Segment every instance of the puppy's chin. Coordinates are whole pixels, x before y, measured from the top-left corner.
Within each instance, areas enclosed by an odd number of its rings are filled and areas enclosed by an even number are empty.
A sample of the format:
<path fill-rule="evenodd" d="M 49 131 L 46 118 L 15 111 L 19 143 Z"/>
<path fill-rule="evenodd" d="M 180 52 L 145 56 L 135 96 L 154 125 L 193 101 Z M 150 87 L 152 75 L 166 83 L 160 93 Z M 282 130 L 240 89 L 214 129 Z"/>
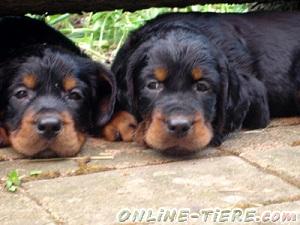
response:
<path fill-rule="evenodd" d="M 13 148 L 19 153 L 24 155 L 28 157 L 41 158 L 64 157 L 71 157 L 77 154 L 81 149 L 86 139 L 84 135 L 79 133 L 77 137 L 74 136 L 69 139 L 65 138 L 61 138 L 57 137 L 57 139 L 46 141 L 42 138 L 38 138 L 34 139 L 34 142 L 30 142 L 31 139 L 28 136 L 28 141 L 20 138 L 15 134 L 10 136 L 10 140 Z"/>
<path fill-rule="evenodd" d="M 213 136 L 213 132 L 210 123 L 205 123 L 203 117 L 198 114 L 192 127 L 187 134 L 183 137 L 177 137 L 169 133 L 164 120 L 164 117 L 161 113 L 157 112 L 152 115 L 150 119 L 147 119 L 140 124 L 136 132 L 136 140 L 138 143 L 142 143 L 165 154 L 170 155 L 178 155 L 178 156 L 194 154 L 196 152 L 206 147 L 210 142 Z"/>
<path fill-rule="evenodd" d="M 10 139 L 12 146 L 15 150 L 17 152 L 27 157 L 40 158 L 65 157 L 71 157 L 77 154 L 81 149 L 86 139 L 84 135 L 80 134 L 79 133 L 79 137 L 75 137 L 68 139 L 61 140 L 59 139 L 55 139 L 50 141 L 46 141 L 43 139 L 35 139 L 35 141 L 31 143 L 30 140 L 22 140 L 18 138 L 18 135 L 11 135 Z"/>

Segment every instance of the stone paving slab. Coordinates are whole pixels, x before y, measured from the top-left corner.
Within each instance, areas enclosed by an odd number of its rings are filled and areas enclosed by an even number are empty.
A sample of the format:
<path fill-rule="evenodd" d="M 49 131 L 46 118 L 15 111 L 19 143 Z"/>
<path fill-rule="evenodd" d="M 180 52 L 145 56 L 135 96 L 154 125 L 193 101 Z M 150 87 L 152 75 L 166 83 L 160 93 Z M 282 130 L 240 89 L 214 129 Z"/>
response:
<path fill-rule="evenodd" d="M 284 118 L 276 118 L 272 119 L 270 123 L 267 127 L 268 128 L 282 126 L 283 126 L 300 125 L 300 117 L 288 117 Z"/>
<path fill-rule="evenodd" d="M 261 129 L 246 131 L 238 132 L 231 134 L 223 144 L 218 148 L 227 151 L 235 154 L 239 154 L 250 151 L 265 151 L 276 148 L 283 148 L 294 147 L 300 145 L 300 126 L 284 126 L 280 127 L 275 127 L 265 129 Z"/>
<path fill-rule="evenodd" d="M 300 117 L 292 117 L 290 118 L 283 118 L 273 119 L 266 129 L 262 129 L 250 130 L 246 130 L 230 134 L 229 136 L 219 149 L 231 152 L 231 153 L 238 154 L 249 151 L 265 151 L 269 149 L 287 147 L 300 145 Z"/>
<path fill-rule="evenodd" d="M 0 164 L 2 160 L 3 161 L 9 161 L 18 159 L 22 159 L 23 157 L 23 156 L 19 154 L 12 150 L 14 149 L 7 147 L 5 148 L 0 148 Z"/>
<path fill-rule="evenodd" d="M 187 160 L 191 158 L 205 158 L 229 154 L 214 148 L 208 148 L 202 151 L 199 151 L 196 155 L 185 157 L 171 157 L 165 156 L 154 150 L 144 148 L 134 143 L 118 143 L 109 142 L 99 139 L 90 138 L 78 156 L 70 159 L 44 160 L 33 159 L 35 160 L 25 159 L 16 153 L 11 149 L 0 149 L 0 154 L 2 154 L 3 158 L 13 156 L 10 160 L 0 161 L 0 178 L 3 180 L 10 171 L 17 169 L 20 175 L 28 177 L 31 171 L 37 170 L 43 173 L 34 178 L 39 179 L 54 178 L 60 176 L 67 176 L 83 174 L 103 171 L 117 169 L 142 166 L 172 162 L 174 161 Z M 31 177 L 27 179 L 34 179 Z"/>
<path fill-rule="evenodd" d="M 27 194 L 33 198 L 38 199 L 42 207 L 49 209 L 55 216 L 68 224 L 103 224 L 107 225 L 115 223 L 115 216 L 121 208 L 152 208 L 157 209 L 161 207 L 188 207 L 195 211 L 206 207 L 244 207 L 257 206 L 291 200 L 300 199 L 300 190 L 275 176 L 264 173 L 237 157 L 229 156 L 170 163 L 162 165 L 147 166 L 140 168 L 125 169 L 72 177 L 59 178 L 52 180 L 35 181 L 24 184 Z"/>
<path fill-rule="evenodd" d="M 274 221 L 268 222 L 263 222 L 257 223 L 255 224 L 264 225 L 280 225 L 284 224 L 291 225 L 296 225 L 300 224 L 300 201 L 296 201 L 294 202 L 290 202 L 278 204 L 276 204 L 260 207 L 257 210 L 259 215 L 261 215 L 267 211 L 271 211 L 271 213 L 280 212 L 288 213 L 290 212 L 294 212 L 296 215 L 296 221 L 290 221 L 284 220 L 287 222 L 283 223 L 282 221 L 276 221 L 276 217 L 274 217 L 275 219 Z"/>
<path fill-rule="evenodd" d="M 240 156 L 248 160 L 253 163 L 257 164 L 266 169 L 274 172 L 280 176 L 286 179 L 290 182 L 300 187 L 300 147 L 288 147 L 284 148 L 270 149 L 263 151 L 251 151 L 243 153 Z"/>
<path fill-rule="evenodd" d="M 19 193 L 20 194 L 13 194 L 5 192 L 0 190 L 0 224 L 3 225 L 55 225 L 55 221 L 39 206 L 33 201 Z"/>
<path fill-rule="evenodd" d="M 218 222 L 213 222 L 213 218 L 202 224 L 205 225 L 219 225 L 223 224 L 230 225 L 300 225 L 300 201 L 293 201 L 295 202 L 290 202 L 277 204 L 273 204 L 264 206 L 245 209 L 242 209 L 244 214 L 251 211 L 255 213 L 255 218 L 251 218 L 251 222 L 228 222 L 224 223 Z M 199 223 L 193 221 L 188 225 L 199 225 Z M 252 220 L 257 220 L 256 222 L 252 222 Z M 290 214 L 290 218 L 288 215 L 286 214 Z M 167 224 L 172 225 L 172 223 Z M 280 215 L 280 218 L 277 216 Z M 237 221 L 238 219 L 234 220 Z"/>
<path fill-rule="evenodd" d="M 32 171 L 38 171 L 38 173 L 41 173 L 38 178 L 49 179 L 74 173 L 78 168 L 78 163 L 77 163 L 73 160 L 65 160 L 49 162 L 42 162 L 36 161 L 38 162 L 27 160 L 15 160 L 13 161 L 5 161 L 0 163 L 0 176 L 1 180 L 4 180 L 8 173 L 13 170 L 17 170 L 19 175 L 24 179 L 25 176 L 28 180 Z M 35 176 L 30 177 L 33 179 L 34 177 Z"/>
<path fill-rule="evenodd" d="M 300 163 L 299 165 L 300 157 L 300 126 L 292 125 L 288 126 L 272 126 L 266 129 L 247 131 L 236 133 L 230 137 L 218 148 L 224 151 L 238 155 L 251 163 L 256 165 L 270 172 L 272 172 L 278 175 L 292 183 L 300 187 Z"/>

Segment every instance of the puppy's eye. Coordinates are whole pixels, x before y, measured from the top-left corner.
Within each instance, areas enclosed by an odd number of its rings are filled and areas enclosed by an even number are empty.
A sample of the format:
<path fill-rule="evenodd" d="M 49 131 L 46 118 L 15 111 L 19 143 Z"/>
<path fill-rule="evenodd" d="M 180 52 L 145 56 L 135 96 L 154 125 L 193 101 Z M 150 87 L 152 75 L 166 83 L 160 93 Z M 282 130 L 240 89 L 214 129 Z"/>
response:
<path fill-rule="evenodd" d="M 82 99 L 82 95 L 80 91 L 76 90 L 74 90 L 70 92 L 68 96 L 68 98 L 72 100 L 76 100 L 77 101 Z"/>
<path fill-rule="evenodd" d="M 161 83 L 157 81 L 152 81 L 147 84 L 147 88 L 151 90 L 158 90 L 158 89 L 162 88 L 162 83 Z"/>
<path fill-rule="evenodd" d="M 21 89 L 17 91 L 14 95 L 16 98 L 21 99 L 28 97 L 28 93 L 27 90 Z"/>
<path fill-rule="evenodd" d="M 210 88 L 210 87 L 208 83 L 203 81 L 198 81 L 195 85 L 195 90 L 199 92 L 205 92 L 209 90 Z"/>

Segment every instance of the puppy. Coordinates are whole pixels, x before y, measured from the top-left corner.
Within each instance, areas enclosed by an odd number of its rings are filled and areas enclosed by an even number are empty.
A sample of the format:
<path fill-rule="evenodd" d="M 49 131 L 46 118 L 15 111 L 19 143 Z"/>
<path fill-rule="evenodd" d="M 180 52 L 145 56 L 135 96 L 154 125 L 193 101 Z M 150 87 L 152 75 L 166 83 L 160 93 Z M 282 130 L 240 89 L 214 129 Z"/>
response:
<path fill-rule="evenodd" d="M 300 47 L 300 13 L 294 12 L 278 13 L 263 13 L 231 14 L 197 13 L 178 13 L 162 15 L 150 21 L 145 25 L 132 33 L 118 53 L 113 63 L 112 70 L 116 75 L 119 89 L 117 111 L 124 110 L 132 114 L 125 113 L 118 113 L 106 129 L 113 128 L 122 138 L 123 131 L 117 128 L 127 126 L 132 115 L 136 117 L 139 123 L 135 138 L 139 143 L 143 143 L 150 147 L 164 152 L 177 153 L 190 153 L 203 148 L 209 144 L 220 145 L 227 134 L 243 127 L 250 129 L 263 128 L 269 123 L 270 117 L 299 115 L 300 85 L 300 63 L 299 59 Z M 120 115 L 126 115 L 129 120 L 119 119 Z"/>
<path fill-rule="evenodd" d="M 113 111 L 116 94 L 116 86 L 114 77 L 108 70 L 98 63 L 93 61 L 84 54 L 68 39 L 58 32 L 48 26 L 43 22 L 23 17 L 2 17 L 0 21 L 0 29 L 6 31 L 0 38 L 0 89 L 1 131 L 2 145 L 11 144 L 16 151 L 29 157 L 59 156 L 64 157 L 72 156 L 79 152 L 88 134 L 92 134 L 109 120 Z"/>

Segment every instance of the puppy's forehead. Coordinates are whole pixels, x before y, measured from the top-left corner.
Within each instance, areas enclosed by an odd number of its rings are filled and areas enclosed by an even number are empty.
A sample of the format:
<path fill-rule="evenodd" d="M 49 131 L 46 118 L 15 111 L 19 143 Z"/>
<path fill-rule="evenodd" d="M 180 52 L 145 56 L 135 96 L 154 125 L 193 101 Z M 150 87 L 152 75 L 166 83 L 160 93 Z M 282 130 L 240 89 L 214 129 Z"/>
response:
<path fill-rule="evenodd" d="M 38 89 L 42 87 L 47 88 L 57 88 L 67 92 L 79 86 L 83 85 L 79 78 L 79 77 L 74 74 L 70 73 L 66 74 L 62 74 L 50 73 L 51 74 L 43 73 L 45 74 L 41 73 L 27 72 L 29 73 L 24 73 L 17 77 L 18 82 L 15 82 L 22 85 L 29 89 Z"/>
<path fill-rule="evenodd" d="M 69 91 L 75 88 L 78 84 L 78 82 L 75 76 L 71 74 L 67 74 L 62 80 L 63 88 L 65 91 Z"/>
<path fill-rule="evenodd" d="M 157 80 L 162 82 L 163 81 L 167 79 L 168 74 L 168 70 L 166 66 L 156 66 L 155 68 L 154 66 L 153 72 L 154 76 Z"/>
<path fill-rule="evenodd" d="M 155 78 L 160 81 L 164 81 L 171 76 L 181 75 L 180 76 L 186 75 L 190 79 L 192 79 L 196 81 L 201 79 L 203 76 L 205 68 L 201 67 L 207 67 L 208 58 L 207 52 L 203 51 L 199 49 L 191 48 L 194 46 L 187 46 L 186 44 L 177 46 L 177 48 L 172 47 L 167 45 L 157 48 L 156 46 L 151 49 L 149 53 L 148 67 L 152 68 L 152 72 Z"/>
<path fill-rule="evenodd" d="M 24 74 L 22 78 L 22 82 L 24 86 L 30 89 L 33 89 L 37 86 L 38 82 L 38 78 L 36 74 L 32 73 L 28 73 Z"/>
<path fill-rule="evenodd" d="M 146 68 L 147 73 L 152 74 L 153 78 L 154 78 L 158 81 L 163 82 L 169 80 L 173 80 L 178 78 L 182 80 L 184 76 L 184 80 L 191 80 L 196 81 L 201 80 L 204 76 L 204 71 L 206 71 L 206 67 L 199 64 L 192 65 L 191 66 L 189 62 L 186 62 L 182 61 L 177 63 L 171 62 L 165 62 L 161 61 L 159 65 L 153 65 L 149 64 L 147 70 Z"/>
<path fill-rule="evenodd" d="M 32 89 L 38 88 L 45 85 L 49 87 L 54 85 L 62 87 L 67 91 L 73 88 L 77 85 L 76 79 L 79 79 L 80 70 L 80 66 L 70 57 L 58 54 L 45 52 L 45 55 L 41 57 L 36 56 L 30 57 L 23 63 L 18 70 L 17 76 L 13 79 L 19 81 L 16 83 L 21 83 L 26 87 Z"/>
<path fill-rule="evenodd" d="M 196 81 L 201 79 L 203 77 L 203 73 L 201 67 L 199 66 L 194 66 L 191 71 L 192 79 Z"/>

